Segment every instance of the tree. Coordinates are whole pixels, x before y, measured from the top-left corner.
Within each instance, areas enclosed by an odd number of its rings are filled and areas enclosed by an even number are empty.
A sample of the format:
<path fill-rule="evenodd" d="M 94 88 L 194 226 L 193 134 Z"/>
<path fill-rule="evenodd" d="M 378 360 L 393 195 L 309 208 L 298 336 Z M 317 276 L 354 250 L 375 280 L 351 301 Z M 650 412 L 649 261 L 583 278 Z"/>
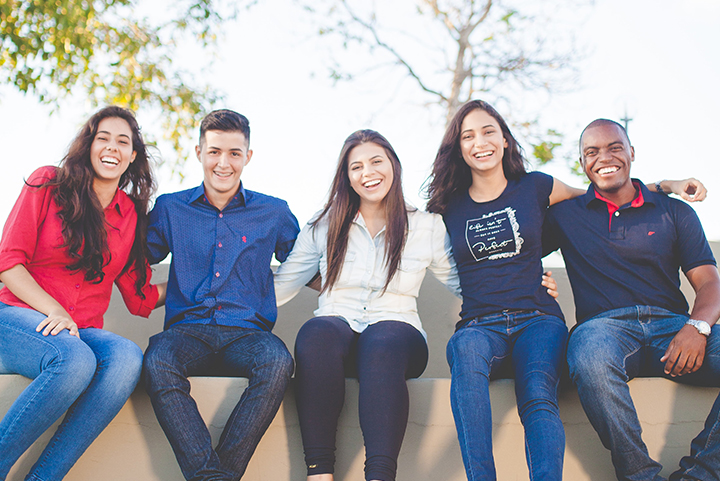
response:
<path fill-rule="evenodd" d="M 207 84 L 196 82 L 189 73 L 173 65 L 183 46 L 192 39 L 205 49 L 216 42 L 215 30 L 225 20 L 237 14 L 234 5 L 223 12 L 210 0 L 178 0 L 167 6 L 162 20 L 138 13 L 142 6 L 138 0 L 3 0 L 0 4 L 0 82 L 11 85 L 21 92 L 37 96 L 40 101 L 57 107 L 59 101 L 70 94 L 85 94 L 94 105 L 105 104 L 121 105 L 132 109 L 159 112 L 162 118 L 162 130 L 179 157 L 172 170 L 179 174 L 186 157 L 180 140 L 189 136 L 205 110 L 222 97 Z"/>
<path fill-rule="evenodd" d="M 578 57 L 573 40 L 558 24 L 558 4 L 554 2 L 524 2 L 524 14 L 506 0 L 416 0 L 414 18 L 396 13 L 392 24 L 382 22 L 389 7 L 387 2 L 378 7 L 347 0 L 317 1 L 302 6 L 319 19 L 319 33 L 324 36 L 340 37 L 345 50 L 361 46 L 371 52 L 376 65 L 361 67 L 360 73 L 383 65 L 402 70 L 432 102 L 441 106 L 444 111 L 447 124 L 462 104 L 479 96 L 507 112 L 519 111 L 517 104 L 510 109 L 507 104 L 511 98 L 517 102 L 518 92 L 554 92 L 571 83 L 574 75 L 573 61 Z M 553 150 L 561 144 L 562 134 L 552 129 L 540 129 L 537 119 L 519 121 L 514 115 L 514 126 L 520 127 L 533 148 L 532 153 L 542 164 L 554 158 Z M 338 80 L 352 80 L 358 73 L 350 72 L 346 62 L 337 62 L 331 69 L 331 76 Z"/>

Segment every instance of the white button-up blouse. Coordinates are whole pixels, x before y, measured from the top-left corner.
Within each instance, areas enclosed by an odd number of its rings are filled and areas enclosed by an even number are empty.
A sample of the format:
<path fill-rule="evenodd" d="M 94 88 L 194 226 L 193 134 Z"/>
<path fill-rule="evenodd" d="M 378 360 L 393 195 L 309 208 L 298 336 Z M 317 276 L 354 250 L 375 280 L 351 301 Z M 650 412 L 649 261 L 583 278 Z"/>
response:
<path fill-rule="evenodd" d="M 385 228 L 373 238 L 366 227 L 363 217 L 359 213 L 350 228 L 347 251 L 342 270 L 334 287 L 320 295 L 318 309 L 314 312 L 315 316 L 337 316 L 343 318 L 355 332 L 362 332 L 371 324 L 384 320 L 393 320 L 406 322 L 414 326 L 425 336 L 417 311 L 416 299 L 427 268 L 454 294 L 460 296 L 459 280 L 452 255 L 450 240 L 440 215 L 415 210 L 408 212 L 408 233 L 399 268 L 384 293 L 382 291 L 386 278 L 384 255 Z M 278 269 L 274 278 L 275 292 L 278 305 L 283 305 L 295 296 L 300 290 L 319 270 L 324 280 L 327 272 L 327 222 L 323 221 L 317 225 L 306 225 L 302 230 L 289 257 Z"/>

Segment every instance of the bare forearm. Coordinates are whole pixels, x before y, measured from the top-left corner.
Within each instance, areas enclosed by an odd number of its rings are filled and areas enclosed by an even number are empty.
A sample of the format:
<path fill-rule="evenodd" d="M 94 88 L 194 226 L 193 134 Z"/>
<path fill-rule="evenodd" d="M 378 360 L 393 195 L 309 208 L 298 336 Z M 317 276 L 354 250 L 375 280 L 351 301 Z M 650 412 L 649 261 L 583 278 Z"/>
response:
<path fill-rule="evenodd" d="M 694 304 L 691 313 L 691 318 L 704 321 L 713 326 L 720 317 L 720 287 L 720 282 L 708 282 L 703 285 L 697 290 Z"/>
<path fill-rule="evenodd" d="M 155 308 L 165 305 L 167 290 L 167 281 L 162 283 L 156 284 L 158 291 L 159 296 L 155 306 Z"/>
<path fill-rule="evenodd" d="M 11 292 L 21 300 L 37 311 L 46 315 L 59 310 L 65 312 L 64 308 L 39 285 L 23 265 L 19 264 L 1 273 L 0 274 L 0 279 Z"/>

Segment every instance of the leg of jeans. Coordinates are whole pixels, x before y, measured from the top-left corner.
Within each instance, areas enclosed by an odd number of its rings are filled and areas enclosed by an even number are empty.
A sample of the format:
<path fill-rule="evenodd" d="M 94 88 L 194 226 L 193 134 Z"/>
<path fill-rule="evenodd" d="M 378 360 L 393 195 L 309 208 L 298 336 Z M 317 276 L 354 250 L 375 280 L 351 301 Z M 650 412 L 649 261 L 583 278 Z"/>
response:
<path fill-rule="evenodd" d="M 142 366 L 142 351 L 135 343 L 111 332 L 93 328 L 79 329 L 81 339 L 91 348 L 97 360 L 97 367 L 92 380 L 87 388 L 69 409 L 63 421 L 26 479 L 42 481 L 61 480 L 94 440 L 118 413 L 134 389 L 139 379 Z"/>
<path fill-rule="evenodd" d="M 568 360 L 571 378 L 576 385 L 582 406 L 605 447 L 610 451 L 618 480 L 660 480 L 661 465 L 650 458 L 641 436 L 642 432 L 627 382 L 639 372 L 641 358 L 642 332 L 638 320 L 606 318 L 591 319 L 578 326 L 570 337 L 568 349 Z"/>
<path fill-rule="evenodd" d="M 55 336 L 45 336 L 34 331 L 36 327 L 46 316 L 32 309 L 9 306 L 0 303 L 0 328 L 3 334 L 0 338 L 0 356 L 6 370 L 33 379 L 32 383 L 21 393 L 0 422 L 0 479 L 4 479 L 13 465 L 35 440 L 57 420 L 87 388 L 95 371 L 96 363 L 92 350 L 82 341 L 65 330 Z"/>
<path fill-rule="evenodd" d="M 720 481 L 720 396 L 718 396 L 713 405 L 704 425 L 703 429 L 691 443 L 690 455 L 682 458 L 680 462 L 680 469 L 670 476 L 671 481 L 689 480 L 700 481 Z M 676 381 L 695 385 L 716 387 L 720 386 L 720 325 L 715 325 L 708 339 L 703 366 L 694 373 L 675 378 Z"/>
<path fill-rule="evenodd" d="M 233 480 L 239 480 L 244 473 L 252 455 L 265 432 L 276 415 L 293 372 L 293 360 L 284 343 L 276 336 L 270 332 L 250 329 L 240 329 L 245 333 L 239 336 L 233 333 L 237 328 L 223 328 L 224 338 L 221 359 L 223 370 L 235 376 L 248 378 L 249 383 L 229 418 L 219 440 L 216 451 L 224 469 L 233 473 Z"/>
<path fill-rule="evenodd" d="M 565 432 L 559 415 L 558 400 L 558 392 L 560 375 L 564 361 L 568 331 L 565 322 L 555 316 L 543 316 L 532 319 L 513 340 L 512 358 L 515 376 L 515 389 L 519 414 L 525 430 L 525 444 L 527 461 L 531 480 L 558 481 L 562 479 L 563 460 L 565 444 Z"/>
<path fill-rule="evenodd" d="M 295 346 L 296 367 L 295 394 L 308 475 L 334 473 L 337 423 L 344 403 L 345 385 L 345 366 L 354 352 L 357 336 L 345 321 L 336 317 L 317 317 L 304 324 L 298 333 Z"/>
<path fill-rule="evenodd" d="M 152 337 L 144 358 L 144 371 L 146 388 L 152 403 L 156 416 L 172 447 L 185 479 L 197 481 L 233 480 L 233 473 L 224 470 L 217 454 L 213 448 L 210 434 L 193 398 L 191 397 L 188 376 L 209 371 L 214 361 L 213 330 L 216 326 L 206 326 L 198 324 L 186 324 L 173 327 Z"/>
<path fill-rule="evenodd" d="M 492 371 L 508 356 L 509 346 L 505 337 L 494 331 L 480 326 L 466 326 L 457 331 L 451 338 L 447 347 L 447 357 L 451 370 L 451 405 L 458 434 L 459 442 L 468 481 L 487 480 L 496 479 L 492 447 L 492 420 L 489 390 L 489 382 Z"/>
<path fill-rule="evenodd" d="M 367 480 L 394 481 L 397 470 L 397 460 L 406 429 L 409 410 L 409 400 L 406 379 L 420 376 L 427 365 L 428 353 L 426 341 L 420 332 L 408 323 L 397 321 L 382 321 L 369 326 L 361 333 L 358 341 L 357 354 L 358 377 L 360 386 L 359 399 L 359 417 L 366 449 L 365 476 Z"/>

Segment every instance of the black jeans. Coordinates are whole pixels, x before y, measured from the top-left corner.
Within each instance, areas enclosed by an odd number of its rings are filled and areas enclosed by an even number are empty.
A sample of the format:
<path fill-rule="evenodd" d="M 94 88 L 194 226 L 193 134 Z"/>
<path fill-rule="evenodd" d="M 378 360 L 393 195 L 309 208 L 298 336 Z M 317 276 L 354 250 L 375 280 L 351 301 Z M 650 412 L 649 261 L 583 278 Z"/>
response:
<path fill-rule="evenodd" d="M 318 317 L 308 321 L 299 331 L 295 348 L 296 366 L 296 397 L 308 475 L 330 473 L 334 471 L 337 422 L 344 402 L 345 377 L 357 377 L 360 386 L 359 399 L 359 417 L 366 449 L 365 478 L 386 481 L 394 481 L 397 469 L 397 460 L 407 424 L 409 403 L 406 379 L 420 376 L 426 367 L 428 356 L 427 344 L 421 333 L 411 325 L 400 321 L 382 321 L 371 325 L 361 333 L 356 333 L 339 317 Z"/>

